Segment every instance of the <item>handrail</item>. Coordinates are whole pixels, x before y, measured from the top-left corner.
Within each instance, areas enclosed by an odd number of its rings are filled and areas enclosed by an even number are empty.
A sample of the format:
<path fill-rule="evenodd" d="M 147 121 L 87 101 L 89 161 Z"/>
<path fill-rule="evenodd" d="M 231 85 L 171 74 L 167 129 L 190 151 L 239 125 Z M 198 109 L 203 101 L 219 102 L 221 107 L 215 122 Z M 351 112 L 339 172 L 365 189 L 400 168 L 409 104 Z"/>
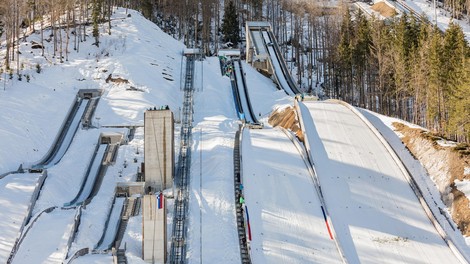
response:
<path fill-rule="evenodd" d="M 242 185 L 242 171 L 241 167 L 242 159 L 242 144 L 241 144 L 244 125 L 240 125 L 238 130 L 236 131 L 234 149 L 233 153 L 234 175 L 234 185 L 236 217 L 237 217 L 237 228 L 239 240 L 240 248 L 240 255 L 242 264 L 251 264 L 251 260 L 246 232 L 245 224 L 245 220 L 243 212 L 243 205 L 239 202 L 243 192 Z"/>
<path fill-rule="evenodd" d="M 187 218 L 189 190 L 188 189 L 190 178 L 191 153 L 190 149 L 191 143 L 191 134 L 193 115 L 193 95 L 194 89 L 193 85 L 194 79 L 194 55 L 187 55 L 186 75 L 184 89 L 183 118 L 181 126 L 180 150 L 177 169 L 175 177 L 175 182 L 177 189 L 177 193 L 174 206 L 174 211 L 173 226 L 171 246 L 169 259 L 169 263 L 186 263 L 186 246 L 187 224 Z"/>

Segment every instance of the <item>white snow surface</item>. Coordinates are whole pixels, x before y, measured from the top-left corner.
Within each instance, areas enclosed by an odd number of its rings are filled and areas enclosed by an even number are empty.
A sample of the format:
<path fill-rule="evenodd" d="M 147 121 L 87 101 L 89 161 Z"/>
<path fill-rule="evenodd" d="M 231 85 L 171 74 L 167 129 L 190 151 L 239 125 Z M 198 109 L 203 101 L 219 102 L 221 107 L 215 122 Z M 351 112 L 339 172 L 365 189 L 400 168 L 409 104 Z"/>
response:
<path fill-rule="evenodd" d="M 358 116 L 345 106 L 336 102 L 306 102 L 300 105 L 311 152 L 328 210 L 341 247 L 348 261 L 352 263 L 388 263 L 458 263 L 459 261 L 434 228 L 396 162 L 380 140 Z"/>
<path fill-rule="evenodd" d="M 432 1 L 422 0 L 403 0 L 407 5 L 419 14 L 425 14 L 430 22 L 436 23 L 435 18 L 436 16 L 437 20 L 437 26 L 442 30 L 446 30 L 448 27 L 451 21 L 459 25 L 462 29 L 467 41 L 470 41 L 470 25 L 468 21 L 456 19 L 451 19 L 450 12 L 438 7 L 435 13 L 434 8 Z M 438 3 L 438 1 L 435 2 Z"/>
<path fill-rule="evenodd" d="M 464 193 L 466 197 L 470 197 L 470 180 L 458 180 L 458 179 L 454 181 L 454 182 L 458 190 Z"/>
<path fill-rule="evenodd" d="M 47 165 L 46 167 L 49 167 L 54 165 L 58 163 L 66 152 L 70 145 L 77 130 L 81 120 L 81 118 L 86 108 L 87 104 L 89 100 L 81 100 L 77 111 L 73 117 L 72 121 L 60 146 L 54 156 Z"/>
<path fill-rule="evenodd" d="M 101 168 L 104 155 L 108 145 L 106 144 L 100 144 L 100 145 L 97 150 L 96 154 L 91 164 L 90 170 L 88 174 L 84 176 L 83 189 L 80 189 L 80 193 L 79 193 L 77 198 L 74 202 L 73 204 L 66 204 L 69 205 L 79 205 L 81 204 L 88 198 L 92 191 L 94 184 L 99 173 L 99 169 Z"/>
<path fill-rule="evenodd" d="M 0 131 L 0 174 L 17 169 L 20 164 L 33 164 L 42 158 L 50 148 L 64 121 L 67 113 L 75 99 L 78 89 L 97 88 L 103 89 L 104 93 L 97 107 L 93 121 L 97 124 L 99 116 L 100 129 L 78 130 L 69 148 L 59 163 L 48 169 L 48 176 L 32 214 L 36 215 L 42 210 L 51 206 L 60 206 L 73 199 L 77 193 L 101 132 L 116 132 L 127 134 L 127 130 L 116 128 L 103 128 L 107 125 L 143 125 L 143 115 L 145 110 L 154 106 L 168 105 L 173 109 L 178 109 L 182 101 L 182 94 L 179 88 L 181 57 L 183 45 L 161 31 L 156 25 L 145 19 L 137 12 L 129 10 L 130 18 L 122 8 L 117 10 L 113 17 L 113 32 L 111 36 L 103 33 L 99 49 L 92 45 L 92 38 L 80 44 L 80 53 L 73 51 L 69 54 L 69 60 L 60 64 L 52 58 L 51 47 L 46 47 L 47 60 L 40 56 L 39 51 L 30 49 L 29 41 L 39 41 L 40 35 L 34 34 L 28 37 L 28 41 L 21 44 L 20 49 L 26 62 L 24 73 L 30 74 L 31 82 L 12 80 L 6 80 L 5 89 L 0 89 L 0 109 L 3 113 L 0 117 L 1 126 Z M 120 147 L 115 165 L 108 168 L 99 193 L 82 212 L 81 224 L 76 239 L 71 248 L 70 254 L 83 247 L 93 247 L 98 241 L 102 233 L 114 192 L 116 181 L 135 181 L 137 168 L 143 160 L 143 130 L 138 127 L 134 140 Z M 68 228 L 73 221 L 75 210 L 63 211 L 59 208 L 50 214 L 43 214 L 27 234 L 14 260 L 17 263 L 41 263 L 41 261 L 61 261 L 65 257 L 69 235 Z M 128 85 L 104 82 L 109 74 L 130 80 Z M 21 199 L 16 204 L 1 204 L 0 210 L 7 212 L 21 208 Z M 35 72 L 35 63 L 40 63 L 43 71 L 39 74 Z M 48 229 L 52 229 L 59 233 L 55 239 Z M 54 218 L 49 226 L 42 219 Z M 0 235 L 8 234 L 1 229 Z M 47 244 L 42 241 L 47 237 Z"/>
<path fill-rule="evenodd" d="M 105 250 L 109 248 L 109 246 L 111 246 L 114 241 L 115 236 L 119 226 L 119 222 L 125 200 L 125 198 L 121 197 L 115 199 L 115 201 L 110 214 L 109 213 L 109 218 L 107 228 L 104 232 L 104 236 L 102 241 L 100 245 L 97 245 L 97 249 L 101 250 Z"/>
<path fill-rule="evenodd" d="M 79 89 L 86 88 L 100 88 L 104 91 L 92 120 L 100 125 L 99 129 L 78 130 L 69 148 L 58 164 L 48 169 L 48 175 L 33 213 L 36 217 L 43 209 L 69 202 L 77 193 L 101 132 L 117 132 L 127 135 L 127 128 L 104 128 L 109 125 L 143 125 L 144 110 L 168 104 L 177 116 L 183 100 L 181 84 L 183 45 L 166 34 L 135 11 L 129 10 L 130 18 L 121 7 L 112 17 L 112 35 L 101 34 L 99 48 L 91 44 L 94 40 L 90 38 L 80 44 L 80 52 L 72 51 L 67 62 L 59 63 L 51 56 L 52 46 L 46 46 L 46 58 L 41 57 L 39 51 L 30 49 L 29 41 L 39 41 L 40 35 L 33 34 L 19 47 L 26 62 L 24 72 L 31 75 L 31 82 L 7 80 L 4 89 L 0 89 L 0 174 L 17 169 L 20 164 L 32 164 L 42 158 L 50 148 Z M 336 247 L 329 239 L 310 177 L 299 155 L 280 130 L 269 130 L 267 119 L 272 109 L 292 104 L 292 99 L 276 88 L 272 81 L 245 64 L 246 79 L 255 114 L 260 114 L 267 130 L 248 132 L 256 144 L 251 146 L 258 155 L 243 151 L 243 155 L 254 157 L 243 165 L 246 170 L 266 176 L 266 172 L 279 173 L 280 182 L 271 181 L 267 188 L 264 182 L 245 185 L 248 206 L 253 209 L 252 220 L 254 240 L 252 254 L 255 259 L 277 262 L 338 262 Z M 193 135 L 190 190 L 188 253 L 189 263 L 241 263 L 236 228 L 232 153 L 235 133 L 239 125 L 228 78 L 221 76 L 217 57 L 196 62 L 195 81 Z M 355 261 L 353 250 L 356 245 L 362 261 L 363 249 L 370 249 L 365 261 L 381 259 L 408 262 L 416 259 L 401 257 L 412 251 L 424 261 L 429 259 L 451 261 L 448 250 L 416 208 L 420 208 L 409 194 L 405 189 L 386 201 L 401 201 L 377 210 L 380 214 L 372 223 L 360 221 L 374 213 L 373 207 L 353 208 L 357 200 L 338 202 L 347 198 L 348 190 L 337 191 L 346 184 L 337 180 L 329 174 L 341 169 L 321 168 L 320 183 L 331 181 L 338 186 L 321 187 L 331 196 L 326 202 L 342 249 Z M 108 167 L 99 191 L 90 203 L 83 209 L 77 234 L 68 252 L 69 256 L 83 247 L 93 248 L 100 239 L 113 200 L 116 183 L 135 181 L 138 168 L 143 160 L 143 129 L 138 126 L 133 140 L 119 147 L 116 163 Z M 53 212 L 42 214 L 28 232 L 14 259 L 13 263 L 61 263 L 67 255 L 67 244 L 76 211 L 57 208 Z M 141 216 L 130 217 L 121 247 L 126 246 L 129 263 L 141 263 L 142 237 Z M 390 192 L 385 185 L 371 185 L 367 190 L 357 176 L 351 184 L 356 199 L 362 198 L 364 203 L 384 199 L 379 192 Z M 87 255 L 77 259 L 72 263 L 111 263 L 110 255 Z M 128 84 L 105 83 L 109 74 L 129 80 Z M 1 212 L 17 210 L 23 203 L 0 204 Z M 406 227 L 399 231 L 383 218 L 398 224 L 408 221 Z M 378 171 L 358 169 L 352 164 L 342 164 L 374 175 Z M 285 200 L 279 196 L 285 186 L 290 189 Z M 35 71 L 35 63 L 40 63 L 43 71 L 38 75 Z M 276 222 L 288 227 L 290 232 L 282 232 Z M 175 134 L 175 149 L 178 149 L 179 132 Z M 346 142 L 344 148 L 348 151 L 356 151 Z M 168 222 L 170 231 L 172 211 L 168 211 Z M 262 173 L 257 170 L 262 165 L 267 169 Z M 350 215 L 346 212 L 360 212 L 360 215 Z M 0 237 L 6 233 L 0 225 Z M 393 181 L 396 185 L 405 186 L 403 182 Z M 347 227 L 347 221 L 355 221 L 353 225 Z M 99 28 L 105 34 L 107 25 Z M 292 219 L 287 221 L 272 214 Z M 305 232 L 312 236 L 297 236 Z M 295 173 L 287 172 L 286 168 L 291 168 Z M 351 202 L 351 209 L 343 208 Z M 279 155 L 269 152 L 274 148 Z M 363 195 L 373 199 L 365 201 Z M 370 242 L 371 235 L 377 240 Z M 257 199 L 267 204 L 256 203 Z M 335 144 L 327 140 L 324 144 Z"/>
<path fill-rule="evenodd" d="M 242 178 L 245 201 L 248 208 L 252 236 L 251 247 L 251 258 L 254 263 L 342 263 L 341 258 L 334 241 L 330 238 L 322 213 L 321 204 L 308 170 L 298 151 L 287 136 L 279 129 L 252 130 L 244 129 L 242 141 Z"/>
<path fill-rule="evenodd" d="M 463 237 L 456 225 L 453 221 L 450 213 L 442 201 L 437 186 L 430 177 L 425 168 L 421 165 L 420 161 L 415 159 L 400 139 L 401 135 L 394 127 L 391 123 L 397 122 L 417 128 L 425 130 L 424 128 L 414 125 L 402 120 L 385 116 L 363 109 L 357 108 L 361 113 L 380 133 L 397 154 L 419 187 L 424 198 L 443 229 L 445 230 L 448 236 L 466 258 L 470 260 L 470 239 Z M 469 189 L 470 187 L 464 186 L 468 181 L 459 182 L 460 188 L 465 189 Z"/>
<path fill-rule="evenodd" d="M 50 264 L 55 263 L 61 264 L 66 257 L 67 251 L 67 243 L 73 226 L 76 210 L 63 210 L 57 209 L 49 213 L 42 214 L 26 236 L 14 258 L 12 263 L 17 264 L 42 263 L 46 263 Z"/>
<path fill-rule="evenodd" d="M 27 214 L 28 216 L 28 209 L 31 199 L 31 197 L 36 187 L 40 174 L 35 173 L 31 174 L 28 173 L 24 174 L 12 174 L 0 179 L 0 206 L 1 210 L 0 217 L 0 263 L 6 263 L 16 239 L 19 238 L 19 232 Z"/>

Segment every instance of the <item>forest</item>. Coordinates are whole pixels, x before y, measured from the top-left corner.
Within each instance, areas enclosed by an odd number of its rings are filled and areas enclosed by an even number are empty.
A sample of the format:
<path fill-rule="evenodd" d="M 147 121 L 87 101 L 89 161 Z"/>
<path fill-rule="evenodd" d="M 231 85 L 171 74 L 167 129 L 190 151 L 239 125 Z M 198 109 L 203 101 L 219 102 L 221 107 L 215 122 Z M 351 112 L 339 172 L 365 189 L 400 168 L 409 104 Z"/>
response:
<path fill-rule="evenodd" d="M 79 51 L 81 43 L 88 40 L 98 47 L 100 34 L 112 34 L 111 15 L 115 7 L 136 9 L 170 35 L 183 42 L 189 47 L 199 47 L 208 56 L 216 55 L 218 49 L 226 47 L 227 40 L 233 42 L 234 46 L 243 50 L 244 26 L 246 21 L 261 20 L 270 22 L 295 80 L 303 91 L 327 98 L 337 98 L 357 106 L 390 116 L 397 117 L 425 127 L 440 136 L 466 143 L 470 143 L 470 49 L 462 30 L 456 23 L 451 23 L 446 31 L 442 31 L 423 17 L 403 15 L 385 20 L 367 16 L 351 7 L 351 3 L 327 2 L 299 0 L 84 0 L 3 0 L 0 4 L 0 35 L 2 42 L 1 50 L 6 50 L 5 57 L 0 60 L 0 78 L 21 78 L 22 63 L 18 45 L 29 33 L 41 34 L 41 43 L 36 43 L 40 49 L 45 41 L 54 43 L 53 54 L 42 54 L 51 57 L 60 63 L 68 60 L 68 53 Z M 470 0 L 444 0 L 443 7 L 450 16 L 470 23 Z M 93 27 L 91 37 L 85 30 L 88 25 Z M 227 37 L 234 32 L 239 38 Z"/>

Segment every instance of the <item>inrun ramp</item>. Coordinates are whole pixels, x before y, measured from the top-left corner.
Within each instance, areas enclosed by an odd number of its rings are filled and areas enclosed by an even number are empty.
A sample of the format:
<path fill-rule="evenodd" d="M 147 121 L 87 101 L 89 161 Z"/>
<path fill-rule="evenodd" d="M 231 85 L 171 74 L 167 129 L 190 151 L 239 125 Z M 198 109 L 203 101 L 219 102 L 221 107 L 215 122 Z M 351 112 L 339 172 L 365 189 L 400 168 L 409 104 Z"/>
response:
<path fill-rule="evenodd" d="M 395 159 L 379 138 L 349 106 L 328 100 L 327 102 L 308 102 L 300 103 L 301 115 L 307 132 L 306 136 L 321 187 L 339 243 L 349 263 L 461 263 L 434 227 L 408 182 L 405 173 L 400 167 L 400 161 Z"/>

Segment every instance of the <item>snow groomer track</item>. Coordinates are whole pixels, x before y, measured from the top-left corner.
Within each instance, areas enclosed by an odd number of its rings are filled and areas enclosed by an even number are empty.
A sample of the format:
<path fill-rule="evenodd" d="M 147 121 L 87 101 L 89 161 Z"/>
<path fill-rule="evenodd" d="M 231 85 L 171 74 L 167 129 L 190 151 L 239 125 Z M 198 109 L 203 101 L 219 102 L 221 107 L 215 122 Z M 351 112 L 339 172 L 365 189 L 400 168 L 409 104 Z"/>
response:
<path fill-rule="evenodd" d="M 361 118 L 360 114 L 348 105 L 334 101 L 310 102 L 300 103 L 300 111 L 306 133 L 306 144 L 312 159 L 338 240 L 348 263 L 467 263 L 463 256 L 458 252 L 431 215 L 426 213 L 427 208 L 417 196 L 410 182 L 410 177 L 398 158 L 375 130 Z"/>

